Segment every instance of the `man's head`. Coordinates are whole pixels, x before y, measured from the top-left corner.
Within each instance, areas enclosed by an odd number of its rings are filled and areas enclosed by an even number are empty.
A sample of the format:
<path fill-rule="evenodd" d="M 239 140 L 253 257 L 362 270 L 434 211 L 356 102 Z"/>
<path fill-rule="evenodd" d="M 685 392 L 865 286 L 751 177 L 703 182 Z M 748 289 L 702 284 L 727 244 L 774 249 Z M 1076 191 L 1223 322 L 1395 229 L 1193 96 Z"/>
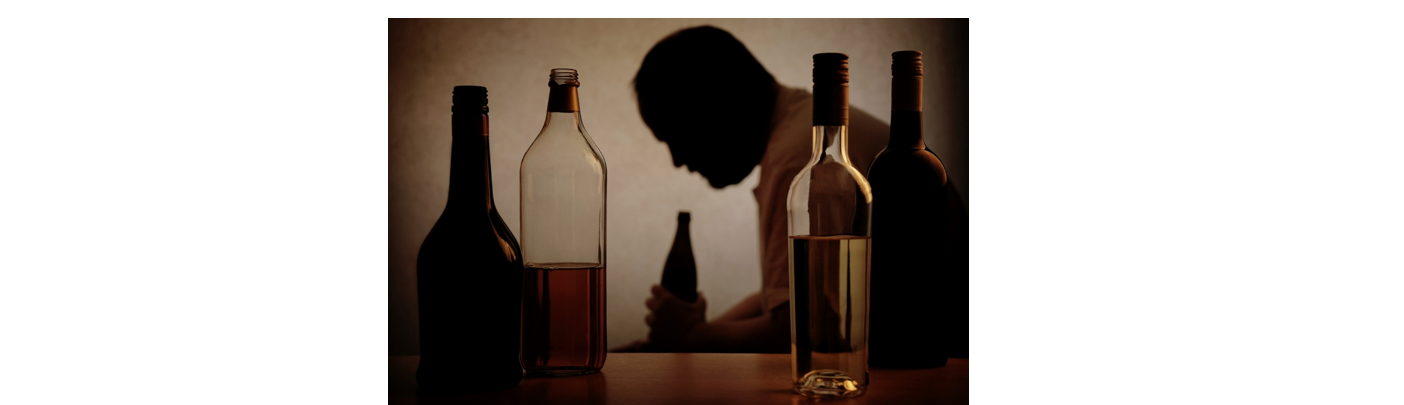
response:
<path fill-rule="evenodd" d="M 704 176 L 714 188 L 721 188 L 741 182 L 761 160 L 768 139 L 777 88 L 776 81 L 739 41 L 727 32 L 710 26 L 702 26 L 679 31 L 663 39 L 649 51 L 634 79 L 634 87 L 641 116 L 657 138 L 669 145 L 675 166 L 686 166 Z"/>

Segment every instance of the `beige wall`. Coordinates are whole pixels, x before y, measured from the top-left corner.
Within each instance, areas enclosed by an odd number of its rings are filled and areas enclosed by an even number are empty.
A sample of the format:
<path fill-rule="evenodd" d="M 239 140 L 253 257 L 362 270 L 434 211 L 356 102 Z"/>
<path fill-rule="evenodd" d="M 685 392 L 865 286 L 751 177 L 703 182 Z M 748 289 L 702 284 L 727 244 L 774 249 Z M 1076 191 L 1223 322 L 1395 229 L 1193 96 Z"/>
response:
<path fill-rule="evenodd" d="M 739 185 L 720 190 L 711 189 L 700 176 L 672 166 L 667 146 L 654 138 L 638 116 L 629 84 L 644 55 L 659 39 L 681 28 L 709 24 L 728 31 L 741 40 L 784 86 L 809 88 L 812 53 L 841 52 L 850 55 L 850 105 L 888 121 L 891 51 L 916 49 L 926 53 L 925 121 L 927 145 L 941 157 L 963 192 L 966 188 L 966 136 L 950 126 L 947 91 L 951 83 L 938 78 L 950 67 L 938 62 L 947 53 L 941 20 L 591 20 L 392 20 L 389 24 L 389 192 L 389 261 L 390 355 L 418 354 L 414 266 L 419 245 L 443 209 L 446 199 L 449 163 L 451 90 L 454 85 L 481 85 L 489 88 L 494 190 L 500 214 L 514 233 L 519 233 L 518 170 L 522 156 L 544 123 L 549 69 L 561 67 L 580 70 L 580 99 L 584 124 L 604 155 L 608 166 L 608 334 L 611 347 L 646 335 L 644 302 L 650 285 L 657 282 L 675 230 L 675 213 L 682 208 L 693 212 L 692 236 L 699 274 L 699 288 L 709 299 L 708 316 L 713 317 L 758 288 L 760 278 L 756 204 L 749 189 L 756 185 L 756 172 Z M 727 123 L 717 120 L 713 125 L 721 132 Z"/>

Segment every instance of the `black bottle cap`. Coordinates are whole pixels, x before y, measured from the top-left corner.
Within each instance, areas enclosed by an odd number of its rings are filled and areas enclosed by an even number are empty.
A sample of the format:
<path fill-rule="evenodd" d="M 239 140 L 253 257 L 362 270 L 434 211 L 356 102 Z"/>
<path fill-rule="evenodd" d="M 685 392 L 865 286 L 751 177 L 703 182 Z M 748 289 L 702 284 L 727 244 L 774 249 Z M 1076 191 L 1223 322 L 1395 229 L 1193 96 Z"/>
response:
<path fill-rule="evenodd" d="M 457 113 L 474 113 L 480 110 L 482 114 L 488 113 L 488 109 L 487 88 L 482 86 L 455 86 L 453 90 L 453 105 L 452 112 Z"/>
<path fill-rule="evenodd" d="M 813 83 L 818 84 L 845 83 L 849 83 L 848 68 L 848 55 L 841 53 L 822 53 L 813 55 Z"/>
<path fill-rule="evenodd" d="M 848 86 L 849 78 L 848 74 L 847 55 L 840 53 L 821 53 L 813 55 L 813 125 L 836 126 L 848 124 Z"/>
<path fill-rule="evenodd" d="M 678 217 L 678 221 L 681 222 L 690 222 L 690 212 L 688 211 L 679 211 Z"/>

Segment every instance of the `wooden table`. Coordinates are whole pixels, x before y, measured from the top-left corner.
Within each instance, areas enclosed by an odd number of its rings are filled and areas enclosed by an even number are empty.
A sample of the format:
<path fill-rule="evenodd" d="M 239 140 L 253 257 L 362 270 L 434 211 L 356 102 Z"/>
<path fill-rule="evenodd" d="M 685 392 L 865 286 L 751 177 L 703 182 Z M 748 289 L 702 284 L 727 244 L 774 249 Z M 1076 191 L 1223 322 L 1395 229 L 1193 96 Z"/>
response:
<path fill-rule="evenodd" d="M 794 404 L 820 402 L 792 393 L 790 377 L 790 359 L 788 354 L 630 353 L 609 353 L 602 372 L 581 376 L 549 378 L 527 377 L 517 387 L 495 392 L 438 397 L 417 397 L 414 376 L 419 360 L 419 356 L 390 356 L 390 404 L 610 404 L 631 405 L 740 404 Z M 945 367 L 918 370 L 870 369 L 870 384 L 867 394 L 857 398 L 821 401 L 827 404 L 968 404 L 968 359 L 950 359 Z"/>

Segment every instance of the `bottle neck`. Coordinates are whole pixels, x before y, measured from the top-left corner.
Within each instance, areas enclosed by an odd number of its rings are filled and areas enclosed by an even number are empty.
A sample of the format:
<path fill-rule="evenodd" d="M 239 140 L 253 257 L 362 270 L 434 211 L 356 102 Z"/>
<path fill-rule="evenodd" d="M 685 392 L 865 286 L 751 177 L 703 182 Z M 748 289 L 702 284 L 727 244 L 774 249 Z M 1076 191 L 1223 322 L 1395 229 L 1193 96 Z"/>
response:
<path fill-rule="evenodd" d="M 813 129 L 811 162 L 816 163 L 829 158 L 851 166 L 847 153 L 848 133 L 848 71 L 846 55 L 833 53 L 814 54 L 813 83 L 813 106 L 812 121 Z"/>
<path fill-rule="evenodd" d="M 569 83 L 565 84 L 558 84 L 554 81 L 550 83 L 550 90 L 548 102 L 548 112 L 553 113 L 578 113 L 580 110 L 578 96 L 578 85 Z"/>
<path fill-rule="evenodd" d="M 578 97 L 578 86 L 574 81 L 569 81 L 563 84 L 552 81 L 550 85 L 547 120 L 544 127 L 548 128 L 555 127 L 578 128 L 580 124 L 580 113 Z"/>
<path fill-rule="evenodd" d="M 891 117 L 891 123 L 887 149 L 895 150 L 900 149 L 926 149 L 922 135 L 922 111 L 899 111 L 893 110 Z"/>
<path fill-rule="evenodd" d="M 848 153 L 848 125 L 815 125 L 813 129 L 811 162 L 818 162 L 830 159 L 852 166 Z"/>
<path fill-rule="evenodd" d="M 484 114 L 454 114 L 452 124 L 453 135 L 448 204 L 448 209 L 468 211 L 478 210 L 489 211 L 494 208 L 491 177 L 491 169 L 488 130 L 488 116 Z"/>
<path fill-rule="evenodd" d="M 922 123 L 921 119 L 922 101 L 921 96 L 922 76 L 915 74 L 898 74 L 895 67 L 892 82 L 892 109 L 890 133 L 887 148 L 892 149 L 926 149 L 922 135 Z"/>
<path fill-rule="evenodd" d="M 675 241 L 685 241 L 690 239 L 690 221 L 680 221 L 677 228 L 677 232 L 675 236 Z"/>

